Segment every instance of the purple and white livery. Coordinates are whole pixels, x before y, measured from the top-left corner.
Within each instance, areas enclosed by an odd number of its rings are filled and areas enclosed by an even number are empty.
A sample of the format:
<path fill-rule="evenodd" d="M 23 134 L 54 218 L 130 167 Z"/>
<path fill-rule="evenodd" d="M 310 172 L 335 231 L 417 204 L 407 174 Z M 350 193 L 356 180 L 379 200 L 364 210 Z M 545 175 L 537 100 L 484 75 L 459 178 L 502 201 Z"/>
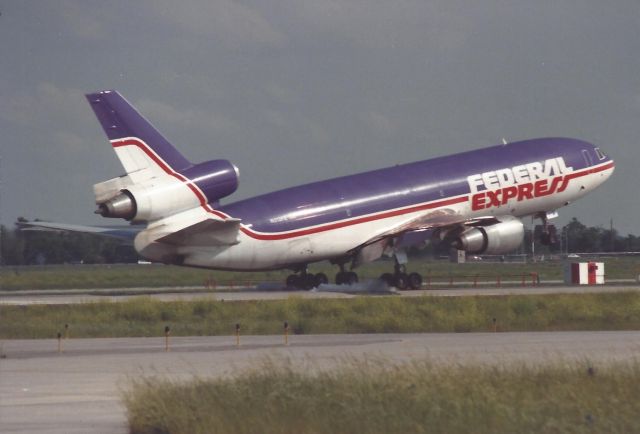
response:
<path fill-rule="evenodd" d="M 262 270 L 288 268 L 298 272 L 289 276 L 288 285 L 309 288 L 328 281 L 324 274 L 307 274 L 307 264 L 327 259 L 340 266 L 335 283 L 357 282 L 357 274 L 344 270 L 387 254 L 396 258 L 395 272 L 383 275 L 387 282 L 400 288 L 420 286 L 421 278 L 415 273 L 405 274 L 403 247 L 435 237 L 470 253 L 502 254 L 514 250 L 523 242 L 524 228 L 520 217 L 537 216 L 544 222 L 560 208 L 587 194 L 608 179 L 614 171 L 614 162 L 591 143 L 567 138 L 548 138 L 528 140 L 297 186 L 221 206 L 220 200 L 234 192 L 238 185 L 239 170 L 225 159 L 193 164 L 184 157 L 116 91 L 101 91 L 86 96 L 127 174 L 96 185 L 94 189 L 99 214 L 145 224 L 135 235 L 134 246 L 141 255 L 149 260 L 188 266 L 230 270 Z"/>

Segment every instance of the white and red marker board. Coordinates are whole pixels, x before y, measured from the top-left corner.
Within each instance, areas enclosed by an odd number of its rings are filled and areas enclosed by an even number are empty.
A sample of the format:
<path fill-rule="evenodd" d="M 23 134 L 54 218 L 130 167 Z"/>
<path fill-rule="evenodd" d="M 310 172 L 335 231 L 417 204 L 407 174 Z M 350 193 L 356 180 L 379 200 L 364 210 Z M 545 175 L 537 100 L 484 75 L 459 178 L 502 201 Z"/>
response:
<path fill-rule="evenodd" d="M 584 285 L 595 285 L 604 284 L 605 271 L 604 270 L 604 262 L 579 262 L 574 263 L 568 263 L 565 267 L 565 284 Z"/>

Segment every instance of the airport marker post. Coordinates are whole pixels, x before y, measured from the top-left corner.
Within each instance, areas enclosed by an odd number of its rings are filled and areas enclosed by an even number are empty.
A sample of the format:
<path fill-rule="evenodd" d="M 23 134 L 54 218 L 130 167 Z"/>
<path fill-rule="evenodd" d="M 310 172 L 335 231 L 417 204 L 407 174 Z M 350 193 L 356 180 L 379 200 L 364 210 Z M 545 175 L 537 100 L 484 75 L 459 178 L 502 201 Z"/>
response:
<path fill-rule="evenodd" d="M 63 350 L 62 345 L 62 335 L 59 331 L 57 334 L 58 346 L 58 353 L 62 353 Z"/>
<path fill-rule="evenodd" d="M 497 318 L 494 317 L 492 321 L 493 326 L 492 326 L 494 334 L 496 331 L 497 333 Z"/>
<path fill-rule="evenodd" d="M 284 324 L 284 345 L 288 345 L 288 339 L 289 325 L 287 321 L 285 321 Z"/>
<path fill-rule="evenodd" d="M 240 345 L 240 324 L 238 323 L 237 322 L 235 326 L 236 340 L 236 346 L 239 347 Z"/>
<path fill-rule="evenodd" d="M 68 339 L 69 335 L 69 325 L 67 322 L 64 327 L 65 330 L 64 335 L 65 340 Z"/>
<path fill-rule="evenodd" d="M 166 352 L 170 351 L 169 344 L 169 337 L 171 332 L 169 326 L 165 326 L 165 330 L 164 328 L 165 334 L 165 352 Z"/>

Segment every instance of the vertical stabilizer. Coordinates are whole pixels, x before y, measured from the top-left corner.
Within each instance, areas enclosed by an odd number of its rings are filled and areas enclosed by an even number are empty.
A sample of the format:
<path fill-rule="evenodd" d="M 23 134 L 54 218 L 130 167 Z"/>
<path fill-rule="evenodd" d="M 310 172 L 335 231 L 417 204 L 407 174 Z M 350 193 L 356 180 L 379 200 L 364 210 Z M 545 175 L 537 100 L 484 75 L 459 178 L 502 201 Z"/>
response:
<path fill-rule="evenodd" d="M 170 143 L 124 98 L 115 90 L 106 90 L 85 95 L 102 127 L 110 141 L 127 174 L 143 171 L 172 173 L 181 171 L 193 165 L 176 150 L 174 146 Z"/>

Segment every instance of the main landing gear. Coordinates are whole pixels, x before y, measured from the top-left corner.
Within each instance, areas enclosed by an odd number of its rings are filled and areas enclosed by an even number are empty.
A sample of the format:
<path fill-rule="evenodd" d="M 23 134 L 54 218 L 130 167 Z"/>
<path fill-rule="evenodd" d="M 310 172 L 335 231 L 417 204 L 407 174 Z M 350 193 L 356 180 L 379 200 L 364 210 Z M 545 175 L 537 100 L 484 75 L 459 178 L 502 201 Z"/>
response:
<path fill-rule="evenodd" d="M 313 288 L 317 287 L 322 284 L 328 284 L 328 279 L 325 273 L 321 273 L 313 274 L 307 272 L 306 267 L 298 274 L 292 274 L 287 277 L 286 282 L 286 287 L 291 288 L 309 290 Z"/>
<path fill-rule="evenodd" d="M 306 266 L 295 273 L 288 276 L 286 280 L 286 286 L 289 288 L 308 290 L 315 288 L 323 284 L 329 283 L 328 277 L 323 273 L 312 274 L 307 271 Z M 358 282 L 358 275 L 354 272 L 345 270 L 344 263 L 338 263 L 340 270 L 335 277 L 335 283 L 338 285 L 352 285 Z"/>
<path fill-rule="evenodd" d="M 411 289 L 416 290 L 421 288 L 423 279 L 419 273 L 414 272 L 407 274 L 405 265 L 403 264 L 396 263 L 394 269 L 394 273 L 385 273 L 380 276 L 380 279 L 385 282 L 389 286 L 393 286 L 400 290 Z"/>
<path fill-rule="evenodd" d="M 345 271 L 343 262 L 342 264 L 339 264 L 341 270 L 336 274 L 335 279 L 335 283 L 338 285 L 352 285 L 359 282 L 358 276 L 355 272 L 351 271 Z"/>

